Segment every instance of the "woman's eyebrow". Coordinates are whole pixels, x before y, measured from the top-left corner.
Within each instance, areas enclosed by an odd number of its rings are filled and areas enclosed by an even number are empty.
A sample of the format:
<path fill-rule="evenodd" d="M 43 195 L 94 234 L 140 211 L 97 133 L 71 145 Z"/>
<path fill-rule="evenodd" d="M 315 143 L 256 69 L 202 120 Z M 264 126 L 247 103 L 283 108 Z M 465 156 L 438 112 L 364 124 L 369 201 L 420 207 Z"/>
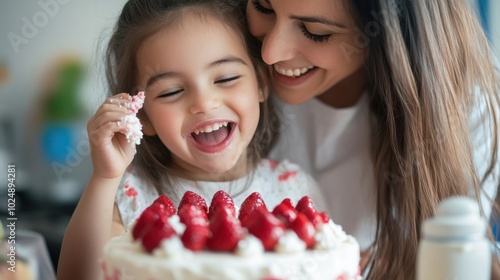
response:
<path fill-rule="evenodd" d="M 290 19 L 300 20 L 300 21 L 312 23 L 320 23 L 330 25 L 334 27 L 339 28 L 345 29 L 347 27 L 346 26 L 340 23 L 324 18 L 320 17 L 304 16 L 292 16 L 294 15 L 290 16 Z"/>

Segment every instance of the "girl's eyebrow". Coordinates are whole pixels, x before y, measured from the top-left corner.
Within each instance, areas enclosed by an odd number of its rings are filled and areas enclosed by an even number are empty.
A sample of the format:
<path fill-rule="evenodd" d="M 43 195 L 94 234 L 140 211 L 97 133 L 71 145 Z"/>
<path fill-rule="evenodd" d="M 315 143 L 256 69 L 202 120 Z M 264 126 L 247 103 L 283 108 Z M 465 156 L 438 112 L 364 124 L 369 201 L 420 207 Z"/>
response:
<path fill-rule="evenodd" d="M 229 55 L 223 58 L 217 60 L 211 63 L 210 63 L 208 68 L 210 68 L 221 65 L 227 63 L 237 63 L 242 64 L 246 66 L 247 64 L 244 60 L 238 57 Z"/>
<path fill-rule="evenodd" d="M 346 28 L 346 26 L 340 23 L 324 18 L 320 17 L 304 16 L 292 16 L 294 15 L 290 16 L 290 19 L 300 20 L 300 21 L 312 23 L 319 23 L 333 26 L 334 27 L 344 29 Z"/>
<path fill-rule="evenodd" d="M 208 68 L 212 68 L 223 64 L 230 63 L 235 63 L 242 64 L 246 66 L 247 64 L 244 60 L 238 57 L 232 56 L 228 56 L 217 60 L 213 62 L 208 65 Z M 179 73 L 170 71 L 166 72 L 162 72 L 153 74 L 148 80 L 147 83 L 146 88 L 150 86 L 152 84 L 159 80 L 168 78 L 179 75 Z"/>
<path fill-rule="evenodd" d="M 161 79 L 165 79 L 170 77 L 178 75 L 177 73 L 173 72 L 162 72 L 160 73 L 156 73 L 154 74 L 148 79 L 146 87 L 147 88 L 152 84 Z"/>

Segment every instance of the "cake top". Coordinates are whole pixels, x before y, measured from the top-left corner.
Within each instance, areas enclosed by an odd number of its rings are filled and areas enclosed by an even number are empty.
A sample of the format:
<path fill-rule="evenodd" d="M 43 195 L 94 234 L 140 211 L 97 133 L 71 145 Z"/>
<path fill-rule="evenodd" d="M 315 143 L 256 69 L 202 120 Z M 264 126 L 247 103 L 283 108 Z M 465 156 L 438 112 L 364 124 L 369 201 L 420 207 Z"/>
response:
<path fill-rule="evenodd" d="M 191 191 L 186 191 L 177 208 L 167 196 L 161 195 L 140 215 L 132 229 L 133 239 L 139 242 L 145 251 L 154 254 L 159 247 L 165 254 L 176 254 L 179 250 L 224 252 L 242 255 L 261 253 L 265 251 L 282 253 L 297 252 L 315 249 L 331 249 L 340 243 L 353 238 L 346 235 L 340 226 L 334 224 L 325 212 L 318 212 L 311 198 L 307 196 L 302 197 L 295 207 L 290 199 L 286 198 L 273 209 L 269 210 L 260 194 L 256 192 L 250 194 L 238 209 L 231 197 L 225 192 L 221 190 L 215 193 L 209 206 L 203 197 Z"/>

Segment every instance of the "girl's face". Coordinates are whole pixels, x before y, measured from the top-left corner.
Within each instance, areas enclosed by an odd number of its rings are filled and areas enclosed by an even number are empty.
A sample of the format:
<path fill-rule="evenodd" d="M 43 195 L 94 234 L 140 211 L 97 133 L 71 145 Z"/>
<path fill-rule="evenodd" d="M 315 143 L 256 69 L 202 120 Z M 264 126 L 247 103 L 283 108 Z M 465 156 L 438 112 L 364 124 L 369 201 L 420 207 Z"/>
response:
<path fill-rule="evenodd" d="M 366 37 L 358 27 L 349 9 L 348 2 L 344 0 L 316 0 L 312 1 L 296 0 L 248 0 L 247 7 L 247 14 L 250 32 L 263 42 L 262 51 L 263 60 L 273 68 L 274 92 L 279 98 L 288 103 L 293 104 L 301 103 L 313 97 L 325 94 L 322 98 L 333 106 L 349 105 L 349 101 L 356 101 L 364 88 L 364 75 L 362 68 L 367 49 Z"/>
<path fill-rule="evenodd" d="M 185 14 L 181 24 L 166 28 L 144 41 L 137 55 L 138 77 L 140 86 L 147 89 L 144 107 L 145 116 L 141 118 L 145 135 L 157 135 L 172 154 L 175 166 L 188 174 L 194 180 L 215 180 L 236 178 L 246 174 L 246 149 L 252 138 L 257 127 L 259 116 L 259 102 L 264 100 L 263 92 L 259 89 L 254 68 L 240 37 L 231 29 L 223 25 L 218 21 Z M 233 173 L 224 174 L 227 170 Z"/>

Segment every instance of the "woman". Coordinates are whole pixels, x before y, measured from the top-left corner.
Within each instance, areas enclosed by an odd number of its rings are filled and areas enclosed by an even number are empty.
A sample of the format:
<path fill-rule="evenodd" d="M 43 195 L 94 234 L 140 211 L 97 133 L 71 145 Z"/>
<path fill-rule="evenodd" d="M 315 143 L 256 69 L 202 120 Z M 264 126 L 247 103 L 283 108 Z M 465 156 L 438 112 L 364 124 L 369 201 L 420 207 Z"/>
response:
<path fill-rule="evenodd" d="M 282 114 L 284 123 L 281 140 L 271 155 L 275 158 L 287 158 L 300 164 L 318 180 L 329 204 L 330 216 L 360 242 L 367 264 L 364 272 L 368 279 L 410 279 L 415 277 L 415 263 L 422 222 L 433 215 L 439 202 L 447 196 L 472 194 L 482 206 L 485 218 L 489 217 L 498 184 L 498 95 L 499 85 L 490 49 L 474 12 L 466 0 L 448 1 L 423 0 L 419 1 L 362 0 L 316 0 L 312 1 L 290 0 L 249 0 L 246 5 L 250 32 L 262 41 L 262 58 L 272 68 L 275 95 L 284 102 Z"/>

